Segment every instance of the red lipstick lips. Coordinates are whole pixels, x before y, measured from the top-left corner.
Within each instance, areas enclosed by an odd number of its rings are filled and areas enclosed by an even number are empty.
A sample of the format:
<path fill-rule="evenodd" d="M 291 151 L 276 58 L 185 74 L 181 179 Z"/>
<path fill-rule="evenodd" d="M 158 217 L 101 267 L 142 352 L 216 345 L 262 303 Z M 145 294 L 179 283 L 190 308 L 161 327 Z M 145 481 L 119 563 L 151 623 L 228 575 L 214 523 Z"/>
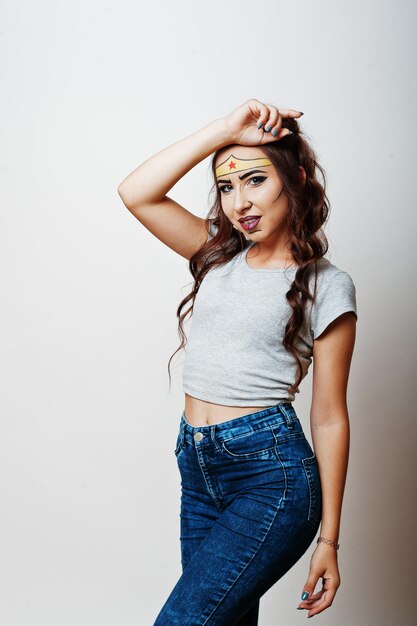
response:
<path fill-rule="evenodd" d="M 253 230 L 258 224 L 261 218 L 261 216 L 257 216 L 253 215 L 254 216 L 245 216 L 244 218 L 240 218 L 238 221 L 241 223 L 242 227 L 246 230 Z"/>

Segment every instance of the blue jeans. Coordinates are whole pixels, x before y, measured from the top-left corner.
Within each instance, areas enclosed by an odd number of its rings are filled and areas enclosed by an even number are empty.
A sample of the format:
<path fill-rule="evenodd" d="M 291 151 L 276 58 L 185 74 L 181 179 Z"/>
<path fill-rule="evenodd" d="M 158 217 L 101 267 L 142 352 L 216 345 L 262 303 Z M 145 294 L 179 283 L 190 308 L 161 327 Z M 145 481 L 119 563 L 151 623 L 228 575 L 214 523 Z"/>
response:
<path fill-rule="evenodd" d="M 182 573 L 152 626 L 254 626 L 258 624 L 259 598 L 296 563 L 312 543 L 321 522 L 322 496 L 317 459 L 303 431 L 302 426 L 291 403 L 283 403 L 217 424 L 196 427 L 189 424 L 182 413 L 175 451 L 181 482 L 180 532 Z M 294 605 L 301 600 L 298 593 L 293 599 Z M 306 581 L 300 580 L 300 590 Z"/>

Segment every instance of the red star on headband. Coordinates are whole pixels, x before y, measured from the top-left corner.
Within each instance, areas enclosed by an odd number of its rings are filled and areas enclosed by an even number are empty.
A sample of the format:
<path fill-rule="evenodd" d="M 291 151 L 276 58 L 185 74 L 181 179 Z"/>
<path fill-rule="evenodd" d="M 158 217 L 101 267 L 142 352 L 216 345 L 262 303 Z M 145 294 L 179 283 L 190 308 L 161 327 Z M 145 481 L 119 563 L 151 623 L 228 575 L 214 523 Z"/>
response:
<path fill-rule="evenodd" d="M 229 164 L 229 169 L 232 170 L 230 169 L 235 169 L 236 167 L 236 163 L 231 161 Z"/>

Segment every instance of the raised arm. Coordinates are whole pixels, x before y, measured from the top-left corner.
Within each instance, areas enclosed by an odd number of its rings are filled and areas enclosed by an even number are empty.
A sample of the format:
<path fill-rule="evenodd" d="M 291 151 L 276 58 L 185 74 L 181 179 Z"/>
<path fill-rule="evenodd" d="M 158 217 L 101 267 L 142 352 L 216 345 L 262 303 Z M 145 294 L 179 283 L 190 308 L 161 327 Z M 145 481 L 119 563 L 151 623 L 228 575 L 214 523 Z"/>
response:
<path fill-rule="evenodd" d="M 283 117 L 295 117 L 302 114 L 292 109 L 279 109 L 264 104 L 252 98 L 226 117 L 214 120 L 201 129 L 155 154 L 140 165 L 125 178 L 118 187 L 118 192 L 128 210 L 153 234 L 161 241 L 180 255 L 188 259 L 204 244 L 208 236 L 208 226 L 206 220 L 195 215 L 167 196 L 168 191 L 190 170 L 197 164 L 222 147 L 233 144 L 259 145 L 281 139 L 289 131 L 281 128 Z M 271 126 L 270 132 L 264 131 L 260 124 Z"/>
<path fill-rule="evenodd" d="M 167 147 L 148 159 L 127 176 L 118 187 L 118 192 L 126 207 L 147 229 L 166 245 L 182 256 L 188 259 L 204 244 L 208 235 L 204 219 L 195 215 L 166 195 L 169 190 L 193 167 L 219 148 L 229 143 L 231 139 L 224 121 L 220 119 L 214 121 L 187 137 Z"/>

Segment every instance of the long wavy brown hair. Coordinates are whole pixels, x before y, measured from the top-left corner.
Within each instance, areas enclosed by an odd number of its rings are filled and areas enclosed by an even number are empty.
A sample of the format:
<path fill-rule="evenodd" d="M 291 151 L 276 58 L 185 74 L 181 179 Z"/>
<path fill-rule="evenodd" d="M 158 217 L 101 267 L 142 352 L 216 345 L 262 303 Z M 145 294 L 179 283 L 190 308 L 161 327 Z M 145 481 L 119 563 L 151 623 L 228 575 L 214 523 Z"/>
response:
<path fill-rule="evenodd" d="M 286 350 L 291 353 L 297 363 L 298 371 L 297 379 L 290 388 L 291 393 L 297 392 L 303 377 L 302 367 L 296 342 L 302 329 L 308 328 L 305 308 L 308 300 L 315 302 L 317 283 L 317 261 L 327 253 L 328 243 L 323 227 L 328 218 L 330 210 L 330 204 L 326 194 L 326 175 L 305 135 L 301 130 L 297 119 L 282 119 L 282 128 L 289 128 L 293 133 L 277 141 L 258 146 L 271 161 L 282 181 L 284 190 L 288 198 L 288 219 L 290 249 L 297 268 L 294 280 L 286 294 L 286 298 L 293 311 L 287 322 L 282 343 Z M 171 385 L 170 363 L 175 354 L 185 346 L 187 341 L 182 324 L 188 315 L 192 315 L 194 300 L 205 275 L 213 268 L 228 262 L 246 247 L 247 243 L 245 235 L 234 227 L 222 210 L 221 195 L 215 181 L 209 194 L 215 193 L 215 199 L 207 215 L 206 220 L 218 227 L 217 233 L 204 244 L 189 260 L 189 269 L 194 279 L 193 289 L 180 303 L 177 309 L 178 329 L 181 344 L 171 356 L 168 363 L 168 372 Z M 217 155 L 230 146 L 224 146 L 213 154 L 211 164 L 212 180 L 216 181 L 215 166 Z M 309 290 L 309 280 L 314 270 L 314 290 L 312 295 Z M 300 165 L 304 168 L 306 175 L 305 183 L 300 174 Z M 189 303 L 188 309 L 182 309 Z"/>

